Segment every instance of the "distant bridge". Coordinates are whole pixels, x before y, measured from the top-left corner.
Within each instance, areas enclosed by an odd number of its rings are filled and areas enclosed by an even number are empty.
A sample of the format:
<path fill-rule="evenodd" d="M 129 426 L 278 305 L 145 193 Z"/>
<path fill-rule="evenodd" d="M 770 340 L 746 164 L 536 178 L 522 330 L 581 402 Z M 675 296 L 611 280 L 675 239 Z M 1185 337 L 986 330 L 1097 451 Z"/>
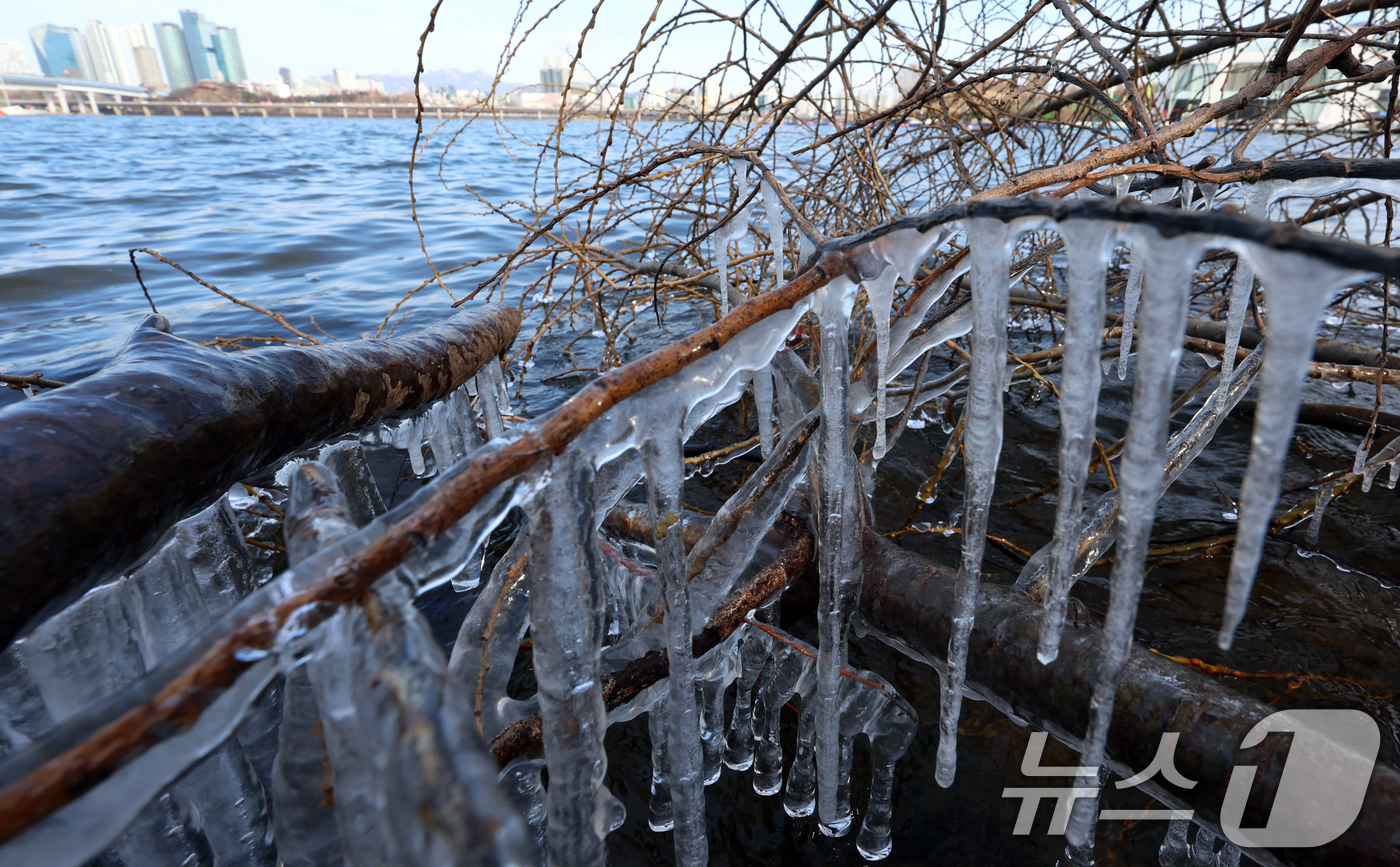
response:
<path fill-rule="evenodd" d="M 100 113 L 97 96 L 102 95 L 107 103 L 120 104 L 121 99 L 144 100 L 149 98 L 151 91 L 143 87 L 47 76 L 15 75 L 0 75 L 0 90 L 5 104 L 38 104 L 39 100 L 31 96 L 26 98 L 24 94 L 38 94 L 50 112 L 65 113 Z M 12 99 L 11 92 L 18 92 L 21 97 Z M 70 96 L 74 104 L 70 106 Z"/>

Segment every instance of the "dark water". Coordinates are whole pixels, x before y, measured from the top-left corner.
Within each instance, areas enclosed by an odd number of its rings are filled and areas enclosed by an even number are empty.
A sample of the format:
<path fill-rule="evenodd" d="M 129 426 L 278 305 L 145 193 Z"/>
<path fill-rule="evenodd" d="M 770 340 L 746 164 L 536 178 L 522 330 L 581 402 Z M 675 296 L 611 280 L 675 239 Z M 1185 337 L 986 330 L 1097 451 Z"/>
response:
<path fill-rule="evenodd" d="M 397 299 L 430 276 L 409 213 L 407 174 L 413 124 L 383 120 L 61 117 L 12 119 L 0 127 L 0 371 L 72 380 L 100 368 L 149 309 L 126 258 L 128 247 L 152 247 L 249 303 L 276 309 L 299 327 L 349 339 L 376 328 Z M 1136 631 L 1140 644 L 1240 670 L 1323 675 L 1290 691 L 1288 679 L 1227 680 L 1232 686 L 1283 706 L 1359 707 L 1383 726 L 1382 757 L 1395 764 L 1400 717 L 1392 693 L 1400 682 L 1400 619 L 1394 561 L 1400 534 L 1396 495 L 1378 483 L 1369 495 L 1355 491 L 1330 506 L 1319 547 L 1333 558 L 1303 557 L 1286 540 L 1271 541 L 1249 612 L 1232 652 L 1215 648 L 1228 555 L 1159 564 L 1150 572 Z M 937 681 L 932 671 L 872 642 L 855 642 L 852 662 L 885 674 L 919 711 L 922 727 L 898 774 L 893 863 L 1052 865 L 1064 842 L 1046 834 L 1049 808 L 1043 806 L 1031 836 L 1012 836 L 1018 802 L 1000 797 L 1004 786 L 1036 785 L 1018 772 L 1028 733 L 983 703 L 966 704 L 956 784 L 943 790 L 932 777 L 937 725 Z M 460 190 L 466 178 L 492 198 L 529 197 L 529 172 L 485 129 L 464 135 L 446 169 L 447 190 L 430 170 L 418 192 L 429 249 L 446 266 L 514 248 L 519 231 L 479 210 Z M 860 864 L 853 837 L 830 841 L 810 821 L 786 817 L 778 799 L 754 796 L 747 774 L 728 772 L 709 791 L 712 850 L 717 864 Z M 1248 423 L 1232 420 L 1162 502 L 1153 546 L 1229 531 L 1216 486 L 1236 497 L 1248 451 Z M 1007 442 L 997 503 L 1034 490 L 1054 478 L 1058 405 L 1020 384 L 1008 395 Z M 609 732 L 612 785 L 629 809 L 628 823 L 610 838 L 619 864 L 669 863 L 670 839 L 645 829 L 649 752 L 644 718 Z M 279 333 L 264 317 L 230 303 L 157 262 L 140 260 L 152 297 L 180 334 L 194 339 Z M 912 493 L 928 476 L 947 440 L 937 423 L 907 433 L 879 475 L 878 519 L 886 532 L 904 524 Z M 1349 465 L 1354 437 L 1302 427 L 1287 468 L 1286 488 Z M 1099 863 L 1155 865 L 1162 823 L 1111 824 L 1099 832 Z M 994 513 L 991 532 L 1032 551 L 1048 540 L 1054 495 Z M 1114 377 L 1106 380 L 1099 434 L 1107 444 L 1125 430 L 1130 392 Z M 962 479 L 955 468 L 914 520 L 942 524 L 957 509 Z M 426 289 L 408 304 L 404 330 L 421 327 L 449 313 L 443 290 Z M 712 509 L 740 479 L 738 463 L 720 469 L 691 500 Z M 546 411 L 580 382 L 565 380 L 525 390 L 526 413 Z M 956 540 L 910 533 L 902 542 L 948 564 L 956 559 Z M 1105 570 L 1097 570 L 1075 592 L 1100 617 L 1107 604 Z M 1369 393 L 1311 384 L 1306 401 L 1365 403 Z M 988 548 L 990 580 L 1012 580 L 1021 566 L 1016 557 Z M 534 377 L 576 365 L 545 352 Z M 1189 354 L 1177 390 L 1192 382 L 1205 366 Z M 459 294 L 487 275 L 468 272 L 448 280 Z M 664 335 L 644 330 L 634 352 L 653 348 Z M 1074 764 L 1066 749 L 1050 750 L 1046 763 Z M 1116 794 L 1114 806 L 1147 806 L 1130 794 Z M 1025 346 L 1044 345 L 1046 334 L 1020 333 Z M 23 398 L 0 388 L 0 403 Z M 1359 687 L 1344 678 L 1379 682 Z"/>

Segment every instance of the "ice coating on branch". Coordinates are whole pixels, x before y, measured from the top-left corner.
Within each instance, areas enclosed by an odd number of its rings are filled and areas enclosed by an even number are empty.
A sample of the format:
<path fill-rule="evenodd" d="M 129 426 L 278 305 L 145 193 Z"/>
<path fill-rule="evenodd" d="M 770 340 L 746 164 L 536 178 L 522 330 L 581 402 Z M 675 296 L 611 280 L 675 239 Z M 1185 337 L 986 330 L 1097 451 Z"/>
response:
<path fill-rule="evenodd" d="M 817 546 L 820 595 L 818 611 L 819 650 L 815 702 L 816 752 L 819 814 L 823 822 L 835 821 L 839 758 L 837 751 L 839 725 L 840 671 L 844 666 L 848 625 L 857 603 L 861 580 L 860 555 L 861 520 L 864 507 L 856 477 L 856 458 L 849 441 L 848 406 L 849 361 L 848 338 L 849 319 L 854 304 L 855 285 L 842 275 L 817 292 L 815 307 L 820 322 L 821 394 L 820 404 L 821 426 L 818 432 L 817 507 Z"/>
<path fill-rule="evenodd" d="M 1002 441 L 1004 378 L 1006 374 L 1008 289 L 1012 235 L 1011 227 L 995 219 L 969 219 L 966 229 L 970 247 L 973 321 L 964 442 L 966 473 L 961 563 L 956 580 L 952 631 L 940 699 L 940 736 L 937 754 L 936 779 L 943 788 L 952 784 L 956 768 L 956 742 L 969 640 L 973 624 L 988 517 Z"/>
<path fill-rule="evenodd" d="M 522 527 L 513 543 L 493 569 L 489 581 L 461 625 L 448 665 L 449 674 L 474 695 L 479 734 L 488 742 L 513 722 L 526 714 L 528 703 L 509 697 L 507 688 L 521 643 L 529 624 L 529 597 L 524 560 L 530 547 L 530 531 Z"/>
<path fill-rule="evenodd" d="M 191 640 L 255 588 L 252 562 L 227 498 L 221 498 L 210 507 L 176 525 L 150 555 L 127 576 L 96 587 L 6 651 L 5 657 L 20 656 L 46 709 L 41 724 L 46 727 L 82 715 L 126 688 Z M 239 741 L 229 737 L 266 684 L 269 672 L 265 666 L 245 684 L 246 689 L 198 727 L 152 750 L 104 783 L 0 850 L 4 863 L 64 864 L 60 852 L 73 852 L 74 867 L 110 842 L 127 863 L 164 865 L 209 858 L 254 865 L 273 864 L 266 795 Z M 220 821 L 202 828 L 189 822 L 190 813 L 220 816 Z M 19 856 L 29 845 L 54 848 L 34 861 Z M 74 827 L 87 827 L 91 836 L 54 842 L 71 834 Z"/>
<path fill-rule="evenodd" d="M 1146 252 L 1135 245 L 1130 251 L 1129 270 L 1124 295 L 1119 354 L 1117 373 L 1120 380 L 1126 379 L 1127 366 L 1133 345 L 1135 322 L 1145 275 Z"/>
<path fill-rule="evenodd" d="M 1153 276 L 1144 293 L 1141 312 L 1142 334 L 1124 455 L 1118 474 L 1120 496 L 1117 549 L 1110 579 L 1110 599 L 1090 711 L 1090 725 L 1078 765 L 1097 769 L 1103 765 L 1107 735 L 1121 669 L 1131 649 L 1148 541 L 1165 468 L 1172 385 L 1182 352 L 1181 337 L 1185 328 L 1190 286 L 1201 240 L 1190 235 L 1173 238 L 1145 237 L 1139 232 L 1133 247 L 1143 247 Z M 1072 810 L 1067 836 L 1070 843 L 1083 846 L 1092 831 L 1092 805 L 1081 799 Z"/>
<path fill-rule="evenodd" d="M 1099 356 L 1104 309 L 1104 279 L 1113 227 L 1105 223 L 1070 221 L 1060 225 L 1068 259 L 1068 318 L 1064 340 L 1064 366 L 1060 389 L 1059 494 L 1049 566 L 1049 577 L 1039 637 L 1038 658 L 1044 665 L 1056 659 L 1075 566 L 1075 559 L 1084 493 L 1095 434 L 1101 375 Z"/>
<path fill-rule="evenodd" d="M 704 784 L 706 777 L 701 739 L 702 727 L 696 693 L 697 668 L 692 652 L 692 629 L 690 593 L 682 528 L 684 465 L 680 436 L 681 418 L 674 412 L 656 419 L 656 427 L 642 443 L 641 451 L 647 479 L 647 500 L 654 533 L 657 564 L 665 597 L 665 626 L 669 669 L 669 687 L 666 701 L 668 774 L 674 829 L 673 837 L 677 864 L 702 866 L 709 860 L 706 833 Z"/>
<path fill-rule="evenodd" d="M 784 241 L 784 215 L 777 192 L 766 179 L 760 181 L 760 193 L 770 235 L 771 266 L 773 269 L 774 287 L 782 286 L 785 280 Z"/>
<path fill-rule="evenodd" d="M 1268 339 L 1265 346 L 1249 460 L 1239 499 L 1239 514 L 1224 615 L 1218 638 L 1219 647 L 1227 650 L 1244 615 L 1263 549 L 1264 538 L 1278 497 L 1283 461 L 1292 439 L 1307 363 L 1313 352 L 1317 330 L 1323 311 L 1337 289 L 1362 277 L 1300 253 L 1277 250 L 1264 251 L 1246 247 L 1268 292 Z"/>

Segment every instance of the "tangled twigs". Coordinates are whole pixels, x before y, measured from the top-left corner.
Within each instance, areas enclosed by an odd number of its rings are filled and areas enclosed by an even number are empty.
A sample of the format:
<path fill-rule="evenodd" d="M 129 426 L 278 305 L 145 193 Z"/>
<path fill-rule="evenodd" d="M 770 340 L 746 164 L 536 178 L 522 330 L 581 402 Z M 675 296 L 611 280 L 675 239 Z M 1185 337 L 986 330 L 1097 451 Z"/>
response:
<path fill-rule="evenodd" d="M 135 253 L 144 253 L 176 269 L 204 287 L 237 304 L 271 318 L 282 327 L 299 337 L 302 341 L 284 341 L 291 343 L 299 342 L 316 346 L 322 342 L 293 326 L 284 319 L 282 315 L 242 300 L 204 280 L 183 266 L 167 258 L 159 252 L 148 248 L 131 248 L 128 253 L 138 279 L 154 312 L 155 306 L 141 276 L 139 269 L 136 265 Z"/>

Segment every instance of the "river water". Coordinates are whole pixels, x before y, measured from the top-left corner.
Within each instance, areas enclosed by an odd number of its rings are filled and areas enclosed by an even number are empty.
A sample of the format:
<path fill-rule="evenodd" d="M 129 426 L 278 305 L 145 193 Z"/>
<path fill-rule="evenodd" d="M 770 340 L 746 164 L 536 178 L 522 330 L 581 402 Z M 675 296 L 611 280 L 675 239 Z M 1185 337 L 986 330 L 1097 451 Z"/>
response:
<path fill-rule="evenodd" d="M 150 309 L 127 258 L 129 247 L 152 247 L 233 295 L 283 314 L 298 327 L 348 340 L 378 327 L 396 300 L 430 276 L 411 217 L 406 176 L 414 125 L 402 120 L 73 117 L 13 118 L 0 125 L 0 371 L 72 380 L 101 368 Z M 1249 617 L 1228 655 L 1214 647 L 1228 558 L 1218 557 L 1162 563 L 1148 576 L 1137 640 L 1151 647 L 1244 671 L 1322 675 L 1296 688 L 1290 678 L 1227 680 L 1232 686 L 1283 705 L 1360 707 L 1382 721 L 1384 758 L 1395 762 L 1400 715 L 1391 696 L 1400 682 L 1400 602 L 1390 575 L 1400 534 L 1400 501 L 1379 483 L 1370 494 L 1352 493 L 1331 505 L 1318 547 L 1333 557 L 1304 557 L 1286 541 L 1271 542 Z M 921 713 L 921 730 L 900 769 L 895 794 L 893 863 L 1054 864 L 1064 842 L 1045 833 L 1049 807 L 1044 807 L 1031 836 L 1012 836 L 1019 801 L 1002 799 L 1002 788 L 1038 784 L 1018 772 L 1029 732 L 978 701 L 966 705 L 957 782 L 940 789 L 932 778 L 937 725 L 936 679 L 932 670 L 870 642 L 855 642 L 852 663 L 884 673 Z M 467 179 L 490 198 L 529 197 L 530 166 L 516 162 L 496 135 L 484 127 L 463 135 L 440 183 L 431 168 L 419 186 L 419 210 L 431 253 L 446 266 L 515 248 L 520 230 L 476 207 L 460 188 Z M 729 771 L 709 790 L 711 848 L 719 864 L 859 863 L 853 839 L 827 840 L 809 820 L 788 818 L 776 798 L 755 797 L 746 774 Z M 1250 438 L 1247 423 L 1232 420 L 1163 501 L 1155 537 L 1165 543 L 1228 530 L 1220 493 L 1236 497 Z M 264 316 L 233 304 L 152 259 L 139 262 L 153 301 L 181 335 L 195 340 L 279 333 Z M 610 730 L 611 784 L 630 812 L 627 824 L 609 838 L 618 864 L 668 863 L 671 839 L 646 829 L 646 795 L 650 774 L 645 720 Z M 1008 397 L 1007 443 L 997 503 L 1037 489 L 1054 476 L 1058 407 L 1030 386 L 1016 386 Z M 875 498 L 882 530 L 902 525 L 910 497 L 939 459 L 947 436 L 935 422 L 906 436 L 882 469 L 880 485 L 901 495 Z M 1348 463 L 1353 438 L 1301 427 L 1284 486 L 1300 484 Z M 1100 862 L 1153 865 L 1162 823 L 1113 824 L 1100 833 Z M 991 532 L 1032 551 L 1046 541 L 1054 510 L 1053 496 L 994 514 Z M 430 287 L 405 305 L 402 329 L 420 328 L 450 313 L 447 293 Z M 1107 377 L 1099 424 L 1103 437 L 1122 436 L 1130 391 Z M 953 517 L 962 479 L 954 469 L 918 520 L 937 524 Z M 579 384 L 578 379 L 525 389 L 524 414 L 544 412 Z M 956 562 L 956 539 L 910 533 L 902 542 L 946 563 Z M 692 493 L 696 505 L 712 509 L 737 478 L 732 464 Z M 1097 616 L 1107 607 L 1106 570 L 1098 569 L 1075 592 Z M 1305 401 L 1365 403 L 1366 393 L 1311 384 Z M 989 580 L 1011 580 L 1020 565 L 1014 557 L 989 548 Z M 1190 354 L 1177 381 L 1180 390 L 1206 368 Z M 459 295 L 485 276 L 468 271 L 447 280 Z M 1067 749 L 1047 751 L 1046 764 L 1075 764 Z M 536 379 L 567 364 L 543 355 Z M 637 351 L 657 346 L 664 334 L 644 331 Z M 1031 346 L 1047 337 L 1032 328 L 1017 335 Z M 24 398 L 14 390 L 0 389 L 0 404 Z M 1125 796 L 1113 806 L 1148 806 Z"/>

